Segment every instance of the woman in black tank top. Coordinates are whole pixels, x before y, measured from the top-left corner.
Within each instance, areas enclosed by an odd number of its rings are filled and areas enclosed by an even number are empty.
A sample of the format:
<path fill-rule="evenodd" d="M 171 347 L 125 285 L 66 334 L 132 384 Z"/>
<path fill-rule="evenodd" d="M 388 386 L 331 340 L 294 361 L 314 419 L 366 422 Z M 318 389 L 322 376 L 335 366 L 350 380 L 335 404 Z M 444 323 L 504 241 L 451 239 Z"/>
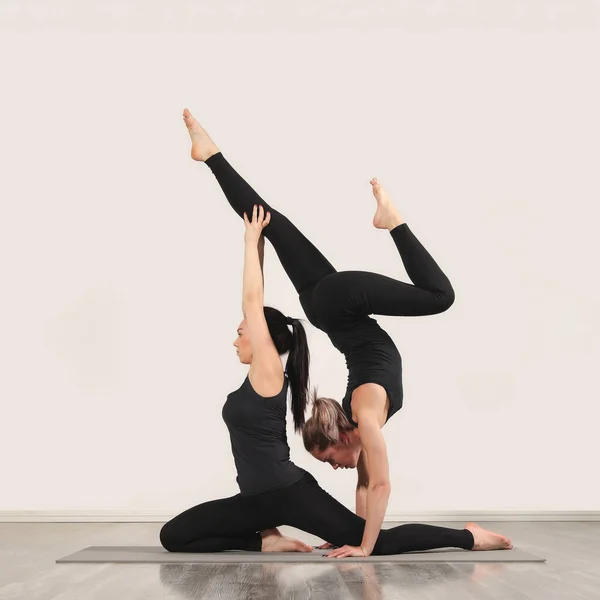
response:
<path fill-rule="evenodd" d="M 368 532 L 369 522 L 353 513 L 324 491 L 310 474 L 289 461 L 285 422 L 287 387 L 291 388 L 294 423 L 297 430 L 303 426 L 308 378 L 308 351 L 304 330 L 301 324 L 263 306 L 263 285 L 261 257 L 262 231 L 272 241 L 286 268 L 295 272 L 294 283 L 302 287 L 319 271 L 329 269 L 318 251 L 279 213 L 257 207 L 261 200 L 228 164 L 210 138 L 186 110 L 184 118 L 192 140 L 192 158 L 209 164 L 233 207 L 243 216 L 246 227 L 246 249 L 244 265 L 243 318 L 235 345 L 241 361 L 250 365 L 249 373 L 239 389 L 229 395 L 223 409 L 223 417 L 229 429 L 241 493 L 230 498 L 204 503 L 189 509 L 164 525 L 160 533 L 161 542 L 168 551 L 211 552 L 223 550 L 272 550 L 311 551 L 307 544 L 281 536 L 275 527 L 288 525 L 308 532 L 341 547 L 329 554 L 332 558 L 353 555 L 390 554 L 454 546 L 469 550 L 511 548 L 510 540 L 469 523 L 462 530 L 415 524 Z M 335 315 L 326 313 L 332 305 L 323 302 L 316 316 L 322 326 L 335 322 Z M 388 340 L 381 338 L 377 352 L 394 358 Z M 310 298 L 305 295 L 303 304 L 312 322 L 315 317 Z M 284 373 L 280 355 L 292 348 Z M 359 430 L 368 421 L 360 415 Z M 381 381 L 386 382 L 387 373 L 381 373 Z M 346 338 L 342 336 L 337 339 L 342 346 Z M 390 377 L 390 389 L 397 389 Z M 293 333 L 286 329 L 291 322 Z"/>

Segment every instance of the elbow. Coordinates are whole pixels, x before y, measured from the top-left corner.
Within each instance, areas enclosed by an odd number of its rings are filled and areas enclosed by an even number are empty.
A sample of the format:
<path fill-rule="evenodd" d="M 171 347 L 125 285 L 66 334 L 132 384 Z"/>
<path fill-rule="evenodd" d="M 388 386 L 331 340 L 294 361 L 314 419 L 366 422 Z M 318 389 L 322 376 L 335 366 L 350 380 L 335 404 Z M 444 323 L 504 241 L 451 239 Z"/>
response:
<path fill-rule="evenodd" d="M 373 482 L 369 485 L 369 491 L 370 491 L 379 495 L 385 496 L 389 496 L 391 489 L 391 485 L 389 480 L 381 480 Z"/>

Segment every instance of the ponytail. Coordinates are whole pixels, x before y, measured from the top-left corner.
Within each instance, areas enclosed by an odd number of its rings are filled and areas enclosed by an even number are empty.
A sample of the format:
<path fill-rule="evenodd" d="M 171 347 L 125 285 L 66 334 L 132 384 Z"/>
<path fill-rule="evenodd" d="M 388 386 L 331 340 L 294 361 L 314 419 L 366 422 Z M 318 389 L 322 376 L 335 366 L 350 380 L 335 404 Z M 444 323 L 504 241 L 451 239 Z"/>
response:
<path fill-rule="evenodd" d="M 264 306 L 264 313 L 271 337 L 279 354 L 282 355 L 289 352 L 285 370 L 291 392 L 291 401 L 294 424 L 294 430 L 299 433 L 305 422 L 305 413 L 308 402 L 308 390 L 310 354 L 305 330 L 300 320 L 287 317 L 274 307 Z M 292 332 L 288 327 L 292 326 Z"/>
<path fill-rule="evenodd" d="M 336 444 L 340 441 L 342 433 L 346 433 L 354 429 L 339 403 L 331 398 L 317 397 L 317 389 L 315 388 L 312 395 L 312 412 L 311 416 L 305 423 L 302 433 L 305 449 L 310 452 L 316 448 L 321 452 L 330 446 Z"/>
<path fill-rule="evenodd" d="M 286 373 L 290 384 L 292 412 L 294 421 L 294 429 L 297 433 L 302 429 L 305 423 L 305 412 L 308 401 L 308 390 L 309 368 L 310 355 L 308 345 L 306 333 L 304 327 L 298 319 L 293 319 L 287 316 L 286 321 L 293 329 L 292 339 L 286 366 Z"/>

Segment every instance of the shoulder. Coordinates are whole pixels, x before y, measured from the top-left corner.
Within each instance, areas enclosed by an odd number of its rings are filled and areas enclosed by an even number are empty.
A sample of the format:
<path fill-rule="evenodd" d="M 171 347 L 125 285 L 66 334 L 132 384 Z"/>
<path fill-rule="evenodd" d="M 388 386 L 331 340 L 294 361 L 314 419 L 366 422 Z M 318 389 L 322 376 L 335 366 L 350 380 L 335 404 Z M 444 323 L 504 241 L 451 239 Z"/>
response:
<path fill-rule="evenodd" d="M 383 386 L 373 383 L 368 383 L 359 386 L 353 391 L 351 399 L 351 410 L 353 420 L 360 426 L 362 421 L 364 426 L 367 422 L 381 427 L 385 424 L 389 407 L 389 402 L 386 390 Z"/>
<path fill-rule="evenodd" d="M 253 390 L 259 395 L 266 398 L 277 396 L 287 387 L 287 380 L 282 368 L 278 370 L 275 369 L 271 371 L 258 369 L 252 365 L 248 374 L 248 381 Z"/>

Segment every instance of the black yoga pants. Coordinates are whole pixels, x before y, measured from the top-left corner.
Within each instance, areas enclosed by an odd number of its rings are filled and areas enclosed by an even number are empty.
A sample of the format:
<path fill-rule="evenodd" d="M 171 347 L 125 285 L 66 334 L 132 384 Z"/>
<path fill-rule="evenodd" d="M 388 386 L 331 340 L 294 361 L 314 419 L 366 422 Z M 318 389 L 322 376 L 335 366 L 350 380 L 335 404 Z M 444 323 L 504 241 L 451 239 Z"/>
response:
<path fill-rule="evenodd" d="M 271 220 L 263 232 L 274 247 L 283 267 L 300 297 L 300 301 L 309 320 L 314 325 L 326 331 L 343 327 L 370 314 L 394 316 L 413 316 L 437 314 L 446 310 L 454 301 L 454 291 L 448 279 L 434 260 L 405 223 L 395 228 L 390 232 L 413 285 L 380 274 L 362 271 L 337 271 L 315 246 L 308 240 L 290 220 L 263 200 L 219 152 L 209 158 L 206 162 L 217 180 L 231 206 L 241 218 L 245 212 L 251 220 L 254 205 L 261 205 L 271 213 Z M 315 285 L 321 283 L 314 294 Z"/>
<path fill-rule="evenodd" d="M 261 550 L 261 540 L 260 531 L 284 525 L 292 526 L 319 537 L 337 546 L 349 545 L 360 546 L 366 521 L 355 514 L 322 489 L 312 475 L 306 473 L 299 482 L 281 489 L 250 496 L 237 495 L 232 497 L 202 503 L 185 511 L 165 524 L 160 531 L 160 541 L 165 549 L 172 552 L 215 552 L 229 550 Z M 393 528 L 381 530 L 373 551 L 374 555 L 398 554 L 403 552 L 453 547 L 471 550 L 475 541 L 470 531 L 420 524 L 405 524 Z"/>

